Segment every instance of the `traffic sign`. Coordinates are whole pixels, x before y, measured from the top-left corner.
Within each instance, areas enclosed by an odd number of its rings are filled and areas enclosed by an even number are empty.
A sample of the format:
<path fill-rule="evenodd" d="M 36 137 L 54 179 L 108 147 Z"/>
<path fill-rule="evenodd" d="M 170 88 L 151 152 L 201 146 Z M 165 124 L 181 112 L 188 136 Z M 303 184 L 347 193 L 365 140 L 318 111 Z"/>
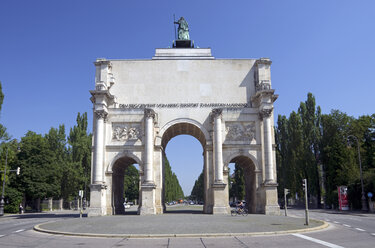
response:
<path fill-rule="evenodd" d="M 374 197 L 373 196 L 372 192 L 368 192 L 367 196 L 370 198 Z"/>

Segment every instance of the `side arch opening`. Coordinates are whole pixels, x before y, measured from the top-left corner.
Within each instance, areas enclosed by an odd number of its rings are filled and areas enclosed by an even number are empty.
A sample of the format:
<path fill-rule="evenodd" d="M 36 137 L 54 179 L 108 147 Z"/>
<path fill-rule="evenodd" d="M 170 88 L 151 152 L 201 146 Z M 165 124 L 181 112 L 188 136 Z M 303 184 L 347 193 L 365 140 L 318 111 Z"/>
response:
<path fill-rule="evenodd" d="M 125 156 L 116 160 L 112 167 L 112 214 L 116 215 L 131 214 L 137 214 L 138 210 L 137 206 L 139 202 L 140 197 L 139 186 L 140 179 L 139 166 L 134 158 Z"/>
<path fill-rule="evenodd" d="M 246 201 L 246 207 L 250 213 L 256 213 L 256 181 L 255 166 L 251 158 L 242 154 L 231 159 L 229 163 L 234 165 L 234 171 L 230 173 L 228 180 L 231 182 L 231 186 L 229 194 L 232 207 L 240 201 Z M 244 192 L 241 190 L 244 189 Z"/>

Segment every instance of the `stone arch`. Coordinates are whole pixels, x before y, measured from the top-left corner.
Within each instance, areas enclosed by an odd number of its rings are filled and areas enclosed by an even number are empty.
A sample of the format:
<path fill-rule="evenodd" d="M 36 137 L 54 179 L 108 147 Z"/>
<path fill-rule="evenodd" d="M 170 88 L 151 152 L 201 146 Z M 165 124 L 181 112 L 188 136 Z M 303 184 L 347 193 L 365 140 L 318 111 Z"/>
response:
<path fill-rule="evenodd" d="M 156 138 L 155 143 L 156 146 L 162 146 L 165 148 L 170 139 L 178 135 L 183 134 L 191 135 L 199 140 L 203 147 L 205 147 L 208 140 L 210 140 L 210 134 L 202 124 L 195 120 L 187 118 L 178 118 L 167 123 L 160 129 L 159 134 Z M 171 127 L 175 127 L 171 129 Z"/>
<path fill-rule="evenodd" d="M 227 170 L 228 168 L 229 163 L 231 163 L 231 162 L 234 158 L 244 156 L 242 157 L 247 157 L 250 159 L 254 166 L 254 170 L 257 171 L 259 171 L 259 164 L 257 158 L 248 151 L 244 151 L 242 150 L 231 153 L 224 158 L 224 170 Z"/>
<path fill-rule="evenodd" d="M 143 162 L 138 156 L 131 152 L 125 151 L 121 152 L 119 152 L 112 160 L 107 167 L 106 173 L 113 173 L 113 167 L 116 163 L 119 160 L 125 158 L 132 159 L 136 162 L 135 163 L 139 165 L 140 174 L 143 174 Z"/>
<path fill-rule="evenodd" d="M 241 152 L 230 155 L 225 161 L 225 165 L 227 169 L 230 162 L 231 163 L 235 163 L 239 165 L 243 169 L 245 184 L 245 200 L 247 203 L 247 207 L 250 213 L 256 213 L 257 209 L 257 194 L 256 196 L 257 182 L 256 173 L 258 172 L 256 163 L 254 161 L 255 158 L 249 153 L 245 152 Z M 241 198 L 237 200 L 242 200 Z"/>
<path fill-rule="evenodd" d="M 204 177 L 204 190 L 203 194 L 204 208 L 203 212 L 207 212 L 206 210 L 208 194 L 207 191 L 207 183 L 209 179 L 207 177 L 207 172 L 206 155 L 205 151 L 207 144 L 207 140 L 210 139 L 210 135 L 203 125 L 196 121 L 191 119 L 184 118 L 180 118 L 169 122 L 162 127 L 159 132 L 159 135 L 156 140 L 156 145 L 162 147 L 163 153 L 163 157 L 166 156 L 164 152 L 169 141 L 173 138 L 179 135 L 189 135 L 195 138 L 201 143 L 203 150 L 202 164 Z M 163 176 L 163 191 L 162 202 L 165 203 L 164 198 L 164 174 Z M 163 210 L 166 211 L 166 207 L 167 206 L 163 205 Z"/>
<path fill-rule="evenodd" d="M 127 167 L 134 164 L 138 164 L 140 169 L 139 172 L 139 180 L 141 180 L 142 171 L 141 170 L 141 160 L 135 155 L 131 153 L 124 152 L 118 154 L 112 161 L 108 167 L 107 173 L 111 174 L 112 181 L 111 186 L 112 190 L 111 199 L 112 210 L 112 214 L 116 215 L 119 214 L 125 214 L 125 209 L 123 204 L 125 200 L 124 197 L 124 181 L 125 171 Z M 139 197 L 138 200 L 139 202 Z"/>

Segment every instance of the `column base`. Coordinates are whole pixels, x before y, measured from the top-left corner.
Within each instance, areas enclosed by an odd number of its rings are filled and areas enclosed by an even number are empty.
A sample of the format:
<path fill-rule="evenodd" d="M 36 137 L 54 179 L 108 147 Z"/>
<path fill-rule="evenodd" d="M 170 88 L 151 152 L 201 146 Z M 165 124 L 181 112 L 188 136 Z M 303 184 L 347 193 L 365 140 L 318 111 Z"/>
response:
<path fill-rule="evenodd" d="M 263 210 L 265 215 L 280 215 L 280 208 L 278 204 L 278 200 L 277 189 L 278 184 L 274 182 L 266 182 L 263 184 L 264 192 L 264 200 L 265 204 L 264 206 L 264 210 Z"/>
<path fill-rule="evenodd" d="M 221 182 L 217 182 L 212 185 L 214 196 L 214 204 L 212 210 L 212 214 L 230 214 L 230 210 L 229 203 L 227 198 L 227 194 L 225 194 L 225 192 L 227 184 Z"/>
<path fill-rule="evenodd" d="M 102 216 L 107 214 L 107 213 L 105 205 L 105 195 L 106 185 L 102 184 L 91 184 L 90 187 L 90 206 L 88 209 L 88 217 L 97 216 Z"/>
<path fill-rule="evenodd" d="M 138 210 L 138 214 L 141 215 L 154 215 L 156 214 L 155 201 L 155 190 L 156 186 L 154 183 L 150 182 L 145 182 L 141 185 L 142 195 L 142 199 L 141 201 L 142 203 Z"/>

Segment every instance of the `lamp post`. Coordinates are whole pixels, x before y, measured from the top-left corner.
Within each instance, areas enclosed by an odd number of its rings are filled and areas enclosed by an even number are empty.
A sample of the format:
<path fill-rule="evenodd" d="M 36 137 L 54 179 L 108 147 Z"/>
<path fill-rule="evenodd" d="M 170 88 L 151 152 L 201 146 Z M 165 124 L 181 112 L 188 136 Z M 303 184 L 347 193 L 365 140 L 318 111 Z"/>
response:
<path fill-rule="evenodd" d="M 350 138 L 350 137 L 356 140 L 357 144 L 357 148 L 358 156 L 360 171 L 361 189 L 361 200 L 362 210 L 364 211 L 368 211 L 367 204 L 366 205 L 366 200 L 364 192 L 363 178 L 361 162 L 360 151 L 359 142 L 357 137 L 353 135 L 348 135 L 348 138 Z"/>

